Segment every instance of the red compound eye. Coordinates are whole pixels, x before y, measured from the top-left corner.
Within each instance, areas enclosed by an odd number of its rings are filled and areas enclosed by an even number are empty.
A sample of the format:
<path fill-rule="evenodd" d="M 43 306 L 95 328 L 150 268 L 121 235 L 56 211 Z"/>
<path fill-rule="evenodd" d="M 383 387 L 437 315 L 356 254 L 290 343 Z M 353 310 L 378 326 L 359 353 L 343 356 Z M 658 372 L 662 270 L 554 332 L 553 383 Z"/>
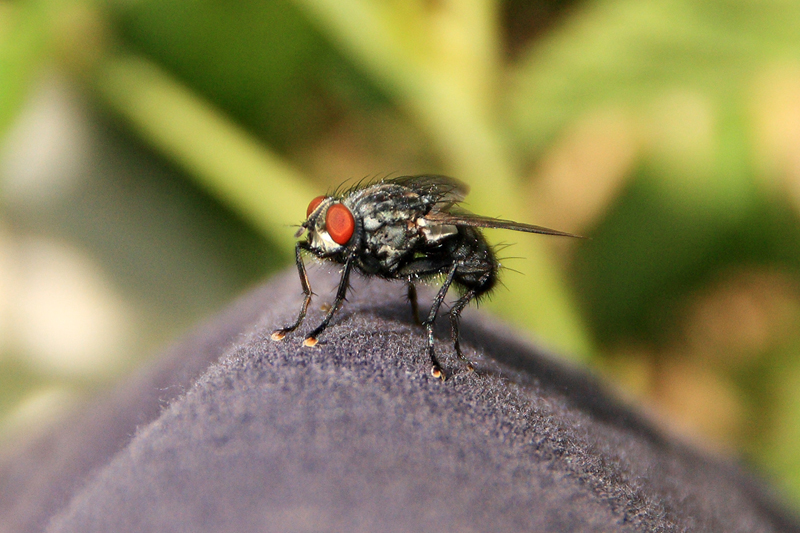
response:
<path fill-rule="evenodd" d="M 320 204 L 325 198 L 325 196 L 319 196 L 315 198 L 309 203 L 307 210 L 307 219 L 312 213 Z"/>
<path fill-rule="evenodd" d="M 329 206 L 326 216 L 326 230 L 334 242 L 341 245 L 345 245 L 353 235 L 355 227 L 355 220 L 350 210 L 342 204 L 337 203 Z"/>

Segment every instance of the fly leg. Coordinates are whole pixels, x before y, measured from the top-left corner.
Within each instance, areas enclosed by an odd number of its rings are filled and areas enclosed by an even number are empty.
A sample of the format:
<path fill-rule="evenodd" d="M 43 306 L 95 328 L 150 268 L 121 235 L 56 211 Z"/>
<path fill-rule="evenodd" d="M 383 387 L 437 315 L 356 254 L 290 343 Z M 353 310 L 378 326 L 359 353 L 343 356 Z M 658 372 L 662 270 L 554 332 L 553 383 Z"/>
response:
<path fill-rule="evenodd" d="M 413 282 L 409 279 L 407 287 L 408 293 L 408 299 L 411 306 L 412 316 L 415 324 L 419 326 L 422 325 L 419 316 L 419 309 L 418 304 L 417 291 L 415 286 Z"/>
<path fill-rule="evenodd" d="M 349 277 L 352 269 L 353 261 L 353 256 L 346 260 L 343 270 L 342 276 L 339 283 L 337 293 L 334 301 L 330 309 L 320 325 L 311 332 L 303 341 L 304 346 L 311 347 L 315 346 L 318 341 L 317 337 L 327 328 L 334 315 L 341 307 L 345 300 L 346 294 L 349 287 Z"/>
<path fill-rule="evenodd" d="M 304 319 L 313 294 L 311 290 L 307 275 L 301 255 L 301 251 L 304 247 L 304 243 L 298 242 L 295 249 L 296 264 L 298 271 L 304 296 L 304 300 L 297 318 L 294 324 L 274 331 L 271 335 L 271 339 L 275 341 L 279 341 L 283 339 L 287 333 L 294 331 L 300 326 Z"/>
<path fill-rule="evenodd" d="M 460 345 L 460 336 L 459 331 L 460 313 L 476 295 L 474 290 L 470 290 L 457 300 L 449 312 L 451 325 L 451 335 L 453 342 L 455 351 L 459 360 L 465 363 L 469 371 L 474 371 L 474 365 L 463 354 Z"/>
<path fill-rule="evenodd" d="M 453 264 L 449 271 L 445 280 L 442 286 L 435 297 L 427 319 L 423 323 L 426 329 L 427 337 L 427 351 L 432 364 L 431 375 L 444 381 L 446 377 L 434 353 L 434 343 L 433 328 L 436 316 L 441 305 L 455 276 L 457 264 Z"/>
<path fill-rule="evenodd" d="M 466 306 L 483 291 L 474 288 L 469 290 L 455 302 L 449 313 L 451 325 L 451 335 L 457 356 L 461 361 L 465 363 L 469 371 L 474 371 L 474 365 L 463 354 L 460 345 L 460 337 L 459 326 L 461 313 Z M 491 272 L 486 272 L 480 279 L 477 286 L 483 286 L 491 275 Z"/>

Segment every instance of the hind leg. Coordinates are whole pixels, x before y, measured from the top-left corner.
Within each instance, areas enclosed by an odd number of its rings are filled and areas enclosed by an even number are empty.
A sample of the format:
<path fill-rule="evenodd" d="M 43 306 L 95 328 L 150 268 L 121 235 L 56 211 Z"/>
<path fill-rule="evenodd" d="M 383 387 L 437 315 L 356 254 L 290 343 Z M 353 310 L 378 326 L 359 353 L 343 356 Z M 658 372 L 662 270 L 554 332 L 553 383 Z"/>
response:
<path fill-rule="evenodd" d="M 466 364 L 468 371 L 474 371 L 474 365 L 463 354 L 460 345 L 460 333 L 459 329 L 460 315 L 463 310 L 476 296 L 476 291 L 470 290 L 455 302 L 449 313 L 451 326 L 451 335 L 455 351 L 459 359 Z"/>
<path fill-rule="evenodd" d="M 432 365 L 431 370 L 431 375 L 443 381 L 446 379 L 446 375 L 442 369 L 435 355 L 434 346 L 434 338 L 433 329 L 436 316 L 441 305 L 454 278 L 457 266 L 454 264 L 449 271 L 447 276 L 442 286 L 435 297 L 428 316 L 422 325 L 426 328 L 427 338 L 426 348 Z"/>
<path fill-rule="evenodd" d="M 451 326 L 451 336 L 458 359 L 465 363 L 469 371 L 474 371 L 474 366 L 463 354 L 460 344 L 460 317 L 461 313 L 467 305 L 477 297 L 486 292 L 491 286 L 489 282 L 493 275 L 493 271 L 486 271 L 480 277 L 471 289 L 467 290 L 453 305 L 449 313 Z"/>

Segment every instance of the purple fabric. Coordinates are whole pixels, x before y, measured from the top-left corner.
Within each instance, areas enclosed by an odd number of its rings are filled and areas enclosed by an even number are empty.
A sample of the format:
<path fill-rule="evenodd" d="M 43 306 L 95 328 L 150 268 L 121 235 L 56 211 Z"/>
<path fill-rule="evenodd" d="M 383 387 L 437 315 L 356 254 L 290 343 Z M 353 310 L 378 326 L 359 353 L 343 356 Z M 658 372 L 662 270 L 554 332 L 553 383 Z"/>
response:
<path fill-rule="evenodd" d="M 799 531 L 797 521 L 755 480 L 732 463 L 709 458 L 663 435 L 643 418 L 618 404 L 591 378 L 522 341 L 504 327 L 475 312 L 467 312 L 462 329 L 466 355 L 476 363 L 477 373 L 470 373 L 455 360 L 444 319 L 437 337 L 437 350 L 450 379 L 443 384 L 429 376 L 422 331 L 411 323 L 404 285 L 357 279 L 350 299 L 315 349 L 301 348 L 302 333 L 277 343 L 270 340 L 270 331 L 292 320 L 302 297 L 295 272 L 284 273 L 168 351 L 155 366 L 48 436 L 6 457 L 0 468 L 0 531 L 94 532 L 237 531 Z M 321 321 L 320 304 L 331 301 L 337 275 L 313 269 L 310 278 L 316 294 L 303 333 Z"/>

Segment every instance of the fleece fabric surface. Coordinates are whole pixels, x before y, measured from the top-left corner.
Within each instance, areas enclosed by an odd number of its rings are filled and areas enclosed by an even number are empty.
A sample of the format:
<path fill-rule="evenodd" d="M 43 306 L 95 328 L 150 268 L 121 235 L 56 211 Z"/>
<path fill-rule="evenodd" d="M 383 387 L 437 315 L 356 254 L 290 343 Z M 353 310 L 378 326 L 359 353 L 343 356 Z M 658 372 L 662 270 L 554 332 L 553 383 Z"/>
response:
<path fill-rule="evenodd" d="M 594 379 L 516 337 L 511 331 L 476 312 L 467 312 L 461 329 L 466 355 L 476 363 L 477 372 L 469 372 L 454 357 L 445 319 L 437 334 L 437 350 L 450 379 L 443 383 L 430 377 L 422 330 L 413 324 L 402 284 L 356 278 L 350 299 L 315 349 L 302 347 L 303 336 L 322 319 L 321 303 L 329 302 L 338 276 L 315 269 L 310 274 L 316 297 L 301 331 L 277 343 L 269 338 L 274 329 L 292 321 L 302 299 L 296 273 L 285 273 L 246 297 L 167 352 L 157 364 L 47 436 L 6 454 L 0 467 L 0 531 L 96 532 L 527 531 L 800 531 L 796 519 L 756 480 L 733 463 L 708 457 L 663 434 L 641 416 L 615 402 Z"/>

